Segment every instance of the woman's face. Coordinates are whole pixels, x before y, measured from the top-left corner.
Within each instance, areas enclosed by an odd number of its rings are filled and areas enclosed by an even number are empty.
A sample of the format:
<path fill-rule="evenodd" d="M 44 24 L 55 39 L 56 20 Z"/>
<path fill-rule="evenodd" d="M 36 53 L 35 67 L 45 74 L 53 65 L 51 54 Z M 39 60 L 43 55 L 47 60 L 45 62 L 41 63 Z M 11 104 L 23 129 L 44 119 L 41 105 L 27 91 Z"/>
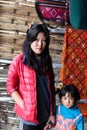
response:
<path fill-rule="evenodd" d="M 46 46 L 46 38 L 43 32 L 39 32 L 41 33 L 38 33 L 36 40 L 31 43 L 31 48 L 36 55 L 37 56 L 41 54 L 45 48 Z"/>
<path fill-rule="evenodd" d="M 75 99 L 70 95 L 72 94 L 66 93 L 65 96 L 62 96 L 61 101 L 63 105 L 67 108 L 69 108 L 73 107 L 74 103 L 75 103 Z"/>

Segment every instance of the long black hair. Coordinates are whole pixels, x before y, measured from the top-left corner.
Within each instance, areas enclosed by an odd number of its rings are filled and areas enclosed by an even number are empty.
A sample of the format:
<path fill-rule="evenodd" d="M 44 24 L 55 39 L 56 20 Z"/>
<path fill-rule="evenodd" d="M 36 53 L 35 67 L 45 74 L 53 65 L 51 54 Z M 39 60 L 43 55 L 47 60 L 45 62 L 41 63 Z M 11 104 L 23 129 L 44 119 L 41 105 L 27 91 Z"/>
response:
<path fill-rule="evenodd" d="M 52 62 L 51 59 L 49 52 L 50 35 L 49 32 L 48 28 L 43 24 L 36 24 L 32 25 L 30 29 L 27 30 L 27 35 L 23 45 L 23 52 L 26 57 L 27 62 L 27 66 L 31 68 L 32 68 L 37 71 L 40 67 L 42 69 L 40 70 L 44 73 L 45 73 L 49 70 L 49 66 L 51 63 Z M 39 33 L 42 32 L 45 34 L 46 38 L 46 46 L 44 50 L 41 54 L 41 62 L 39 68 L 38 66 L 36 57 L 33 51 L 32 50 L 30 44 L 31 46 L 32 42 L 36 40 L 38 33 Z"/>
<path fill-rule="evenodd" d="M 59 93 L 59 97 L 61 100 L 62 96 L 65 96 L 66 94 L 67 93 L 71 95 L 75 100 L 75 104 L 79 99 L 80 101 L 80 94 L 77 88 L 74 84 L 67 84 L 63 86 Z"/>

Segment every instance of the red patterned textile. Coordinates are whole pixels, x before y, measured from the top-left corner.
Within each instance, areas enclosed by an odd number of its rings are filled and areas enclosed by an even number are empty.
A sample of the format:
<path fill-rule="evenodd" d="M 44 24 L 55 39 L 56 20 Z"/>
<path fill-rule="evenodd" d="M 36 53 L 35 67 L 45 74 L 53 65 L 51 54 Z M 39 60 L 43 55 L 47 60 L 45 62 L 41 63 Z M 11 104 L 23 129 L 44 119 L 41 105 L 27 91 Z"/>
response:
<path fill-rule="evenodd" d="M 37 0 L 35 3 L 36 13 L 37 11 L 38 16 L 42 22 L 48 26 L 55 28 L 58 27 L 64 27 L 68 25 L 69 23 L 69 1 L 67 0 L 60 1 L 62 0 L 57 1 L 53 0 L 54 1 L 44 0 Z"/>
<path fill-rule="evenodd" d="M 81 98 L 82 99 L 87 99 L 87 30 L 78 30 L 71 28 L 67 28 L 66 31 L 64 39 L 64 45 L 62 57 L 62 61 L 63 67 L 60 71 L 60 80 L 64 83 L 62 84 L 74 83 L 72 84 L 76 85 L 80 92 Z M 87 114 L 87 103 L 79 104 L 80 108 L 81 106 L 82 112 L 83 110 L 86 116 Z"/>
<path fill-rule="evenodd" d="M 42 17 L 47 18 L 45 19 L 52 20 L 50 19 L 55 20 L 56 19 L 57 20 L 61 20 L 59 19 L 64 18 L 65 10 L 65 8 L 61 8 L 56 5 L 42 4 L 41 5 L 40 3 L 39 8 L 41 12 Z"/>

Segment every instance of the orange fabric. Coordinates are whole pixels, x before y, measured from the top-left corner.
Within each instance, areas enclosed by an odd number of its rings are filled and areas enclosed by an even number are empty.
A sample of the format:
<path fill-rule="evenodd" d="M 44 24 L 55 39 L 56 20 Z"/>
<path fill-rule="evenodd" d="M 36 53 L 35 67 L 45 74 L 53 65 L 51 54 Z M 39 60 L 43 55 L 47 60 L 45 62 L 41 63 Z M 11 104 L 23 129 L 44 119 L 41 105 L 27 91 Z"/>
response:
<path fill-rule="evenodd" d="M 79 103 L 78 106 L 82 111 L 83 114 L 86 118 L 87 116 L 87 103 Z"/>
<path fill-rule="evenodd" d="M 64 84 L 72 83 L 78 87 L 80 94 L 82 99 L 87 99 L 87 30 L 78 30 L 71 28 L 66 28 L 66 32 L 64 38 L 64 43 L 62 57 L 62 63 L 63 67 L 64 68 L 60 69 L 60 79 L 63 83 Z M 83 112 L 87 107 L 85 103 L 84 106 L 85 107 L 81 107 L 81 104 L 80 106 L 82 110 Z M 87 113 L 87 108 L 86 110 L 86 115 Z"/>

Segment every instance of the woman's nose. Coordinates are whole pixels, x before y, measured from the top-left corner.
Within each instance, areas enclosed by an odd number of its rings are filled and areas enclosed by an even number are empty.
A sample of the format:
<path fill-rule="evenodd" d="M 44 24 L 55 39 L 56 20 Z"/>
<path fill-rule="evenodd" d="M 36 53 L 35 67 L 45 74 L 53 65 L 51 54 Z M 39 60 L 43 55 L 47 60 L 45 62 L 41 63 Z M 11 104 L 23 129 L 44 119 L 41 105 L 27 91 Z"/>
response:
<path fill-rule="evenodd" d="M 41 46 L 43 42 L 41 41 L 43 40 L 39 40 L 38 45 Z"/>

